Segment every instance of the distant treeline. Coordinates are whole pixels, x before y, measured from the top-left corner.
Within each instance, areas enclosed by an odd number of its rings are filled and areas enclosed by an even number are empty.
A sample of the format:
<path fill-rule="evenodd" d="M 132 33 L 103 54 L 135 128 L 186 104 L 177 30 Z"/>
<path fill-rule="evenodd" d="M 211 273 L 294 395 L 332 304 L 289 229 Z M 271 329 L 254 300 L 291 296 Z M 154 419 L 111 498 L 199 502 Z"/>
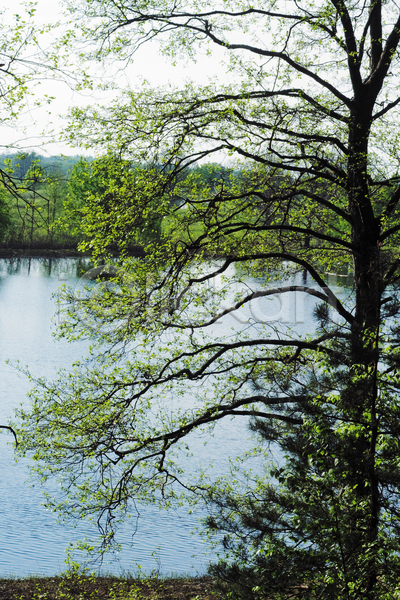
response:
<path fill-rule="evenodd" d="M 115 182 L 115 169 L 109 156 L 98 159 L 79 156 L 42 156 L 33 151 L 25 154 L 0 154 L 0 165 L 3 175 L 0 185 L 0 247 L 5 248 L 34 249 L 47 248 L 75 248 L 85 240 L 85 228 L 83 224 L 88 216 L 88 211 L 96 212 L 107 202 L 109 181 L 114 177 L 113 186 Z M 187 177 L 189 172 L 212 195 L 217 193 L 223 179 L 232 175 L 232 169 L 213 163 L 206 165 L 196 166 L 181 173 L 180 179 Z M 132 235 L 131 244 L 140 246 L 147 238 L 158 234 L 161 230 L 161 222 L 153 221 L 151 225 L 145 223 L 140 232 Z M 171 204 L 179 204 L 183 201 L 179 196 L 175 197 L 170 187 L 169 194 Z"/>
<path fill-rule="evenodd" d="M 64 212 L 64 207 L 68 194 L 68 183 L 75 167 L 82 159 L 79 155 L 73 156 L 42 156 L 34 152 L 21 154 L 0 154 L 0 167 L 3 173 L 0 191 L 0 243 L 2 248 L 37 248 L 76 247 L 80 236 L 75 232 L 61 229 L 57 224 Z"/>
<path fill-rule="evenodd" d="M 11 168 L 13 176 L 18 179 L 23 180 L 26 176 L 33 163 L 39 163 L 43 171 L 51 175 L 62 175 L 67 178 L 75 164 L 81 159 L 81 155 L 69 156 L 43 156 L 33 151 L 24 154 L 20 153 L 7 154 L 7 153 L 0 154 L 0 164 L 1 168 Z M 93 160 L 91 157 L 87 160 Z"/>

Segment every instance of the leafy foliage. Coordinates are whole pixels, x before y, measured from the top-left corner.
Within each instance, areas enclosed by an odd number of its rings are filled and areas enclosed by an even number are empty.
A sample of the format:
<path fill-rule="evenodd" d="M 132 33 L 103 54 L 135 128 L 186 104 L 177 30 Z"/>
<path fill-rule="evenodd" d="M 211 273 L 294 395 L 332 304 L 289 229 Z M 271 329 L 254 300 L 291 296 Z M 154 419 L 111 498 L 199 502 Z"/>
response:
<path fill-rule="evenodd" d="M 0 242 L 4 237 L 10 224 L 9 206 L 8 205 L 5 192 L 4 190 L 1 190 L 0 197 Z"/>
<path fill-rule="evenodd" d="M 111 154 L 89 162 L 83 159 L 74 167 L 68 185 L 69 192 L 67 205 L 66 222 L 68 228 L 74 219 L 79 223 L 79 229 L 88 240 L 81 243 L 81 249 L 93 249 L 96 257 L 99 247 L 106 248 L 118 241 L 120 249 L 126 252 L 132 244 L 158 237 L 161 229 L 161 223 L 146 194 L 151 185 L 147 180 L 162 177 L 158 170 L 145 167 L 133 166 L 129 161 L 119 159 Z"/>
<path fill-rule="evenodd" d="M 90 356 L 51 383 L 39 378 L 32 393 L 32 409 L 19 411 L 20 452 L 33 454 L 39 478 L 59 477 L 61 494 L 46 503 L 66 518 L 95 517 L 103 534 L 103 550 L 112 547 L 118 520 L 125 520 L 138 500 L 168 505 L 184 494 L 209 503 L 209 532 L 223 532 L 227 552 L 212 571 L 232 584 L 232 594 L 242 597 L 363 600 L 399 598 L 399 332 L 399 200 L 397 140 L 400 15 L 394 2 L 328 0 L 302 7 L 299 3 L 264 2 L 249 6 L 227 0 L 222 7 L 200 3 L 138 1 L 128 6 L 115 0 L 91 0 L 69 5 L 87 39 L 98 43 L 96 56 L 101 59 L 116 51 L 124 61 L 146 40 L 159 35 L 168 54 L 191 53 L 206 42 L 224 48 L 237 75 L 237 84 L 213 82 L 203 88 L 188 83 L 184 89 L 128 90 L 110 106 L 74 111 L 69 133 L 72 142 L 108 150 L 113 158 L 98 165 L 104 192 L 89 197 L 85 220 L 91 248 L 103 257 L 116 242 L 125 253 L 127 242 L 143 224 L 167 222 L 146 245 L 146 260 L 122 260 L 112 280 L 89 284 L 79 295 L 64 288 L 59 299 L 67 314 L 59 334 L 71 340 L 84 336 L 94 341 Z M 209 473 L 185 471 L 184 461 L 195 431 L 212 431 L 222 419 L 249 419 L 256 447 L 244 456 L 243 470 L 216 480 Z M 252 303 L 294 296 L 318 300 L 316 327 L 303 334 L 282 324 L 253 318 Z M 188 168 L 224 153 L 232 163 L 221 184 L 201 179 Z M 354 290 L 343 298 L 329 283 L 328 272 L 350 271 Z M 244 466 L 257 456 L 263 467 L 255 475 Z M 278 447 L 286 460 L 275 460 Z M 242 326 L 228 321 L 235 314 Z"/>

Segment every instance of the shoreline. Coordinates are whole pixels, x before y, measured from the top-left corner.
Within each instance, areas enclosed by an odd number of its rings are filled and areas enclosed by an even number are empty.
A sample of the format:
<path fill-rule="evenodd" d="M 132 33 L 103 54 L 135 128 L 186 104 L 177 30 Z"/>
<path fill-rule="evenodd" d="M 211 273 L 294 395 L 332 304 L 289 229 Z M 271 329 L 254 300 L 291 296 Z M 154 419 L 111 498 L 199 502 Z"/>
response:
<path fill-rule="evenodd" d="M 14 249 L 0 248 L 0 258 L 69 258 L 91 256 L 91 253 L 85 253 L 70 249 Z"/>
<path fill-rule="evenodd" d="M 25 258 L 76 258 L 91 257 L 92 253 L 88 251 L 84 252 L 80 251 L 75 248 L 8 248 L 0 247 L 0 258 L 8 258 L 12 259 Z M 131 248 L 129 255 L 136 257 L 142 257 L 145 253 L 141 247 Z M 113 256 L 118 256 L 118 252 L 113 252 Z"/>
<path fill-rule="evenodd" d="M 182 576 L 175 576 L 165 577 L 156 575 L 144 576 L 110 576 L 83 575 L 76 571 L 68 572 L 59 575 L 43 577 L 39 576 L 29 576 L 22 578 L 0 578 L 0 600 L 29 600 L 42 598 L 48 600 L 58 600 L 63 597 L 67 600 L 81 600 L 85 599 L 98 600 L 194 600 L 223 600 L 224 594 L 217 587 L 215 580 L 206 575 L 194 577 Z"/>

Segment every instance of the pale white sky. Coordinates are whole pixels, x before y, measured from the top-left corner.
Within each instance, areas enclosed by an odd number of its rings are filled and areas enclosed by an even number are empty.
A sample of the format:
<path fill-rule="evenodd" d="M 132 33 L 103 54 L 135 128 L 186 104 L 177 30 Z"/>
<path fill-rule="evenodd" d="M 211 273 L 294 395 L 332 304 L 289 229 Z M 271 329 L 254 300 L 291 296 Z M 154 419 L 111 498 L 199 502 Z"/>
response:
<path fill-rule="evenodd" d="M 35 107 L 32 100 L 29 110 L 19 120 L 19 126 L 15 130 L 2 126 L 2 145 L 13 143 L 24 149 L 33 149 L 40 153 L 59 154 L 57 153 L 74 154 L 84 153 L 79 149 L 73 149 L 61 142 L 50 142 L 51 136 L 57 137 L 65 122 L 62 118 L 71 106 L 77 105 L 82 106 L 98 102 L 105 104 L 108 100 L 115 96 L 115 92 L 76 93 L 66 83 L 43 80 L 37 88 L 38 96 L 45 94 L 57 97 L 50 105 Z M 211 57 L 198 56 L 196 63 L 183 60 L 178 66 L 174 66 L 158 52 L 157 43 L 153 42 L 141 47 L 134 57 L 132 64 L 116 78 L 120 87 L 139 85 L 142 78 L 147 79 L 153 86 L 164 85 L 170 82 L 178 86 L 186 79 L 190 79 L 200 84 L 206 84 L 209 77 L 218 76 L 228 82 L 225 72 L 221 67 L 224 51 L 217 48 Z M 60 18 L 60 3 L 54 0 L 38 0 L 38 10 L 35 21 L 41 23 L 53 22 Z M 17 13 L 23 14 L 24 9 L 17 3 L 10 0 L 3 0 L 2 5 L 10 14 Z M 99 66 L 93 66 L 93 72 L 100 76 Z M 114 65 L 116 70 L 121 65 Z M 113 67 L 109 67 L 110 75 Z M 46 41 L 52 41 L 47 36 Z"/>

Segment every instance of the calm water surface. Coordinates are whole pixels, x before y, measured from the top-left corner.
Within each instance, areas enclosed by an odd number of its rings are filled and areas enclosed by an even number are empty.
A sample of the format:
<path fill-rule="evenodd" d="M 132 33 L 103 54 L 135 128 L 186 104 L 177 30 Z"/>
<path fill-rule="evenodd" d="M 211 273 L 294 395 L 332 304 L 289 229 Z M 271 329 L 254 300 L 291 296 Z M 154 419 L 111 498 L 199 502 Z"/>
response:
<path fill-rule="evenodd" d="M 6 424 L 19 404 L 28 402 L 26 395 L 30 388 L 29 381 L 4 361 L 28 365 L 33 374 L 52 378 L 58 368 L 70 366 L 73 361 L 86 354 L 87 342 L 69 344 L 64 341 L 57 341 L 52 337 L 58 318 L 52 295 L 61 284 L 79 285 L 77 273 L 88 268 L 88 262 L 81 259 L 0 259 L 0 424 Z M 9 435 L 0 430 L 0 576 L 37 574 L 52 575 L 65 569 L 65 550 L 69 542 L 96 535 L 96 529 L 84 521 L 75 528 L 58 523 L 55 516 L 42 506 L 43 498 L 40 488 L 27 483 L 28 475 L 27 460 L 15 464 Z M 133 524 L 127 524 L 120 537 L 123 547 L 117 562 L 109 562 L 103 569 L 117 574 L 123 570 L 136 571 L 138 564 L 147 572 L 158 566 L 163 573 L 203 573 L 211 557 L 201 538 L 190 533 L 198 523 L 199 514 L 189 514 L 186 508 L 164 511 L 154 507 L 139 507 L 140 517 L 137 531 L 132 542 Z M 204 447 L 201 438 L 196 441 L 206 465 L 216 456 L 229 454 L 229 450 L 245 449 L 249 444 L 245 422 L 230 422 L 219 425 L 219 433 L 209 445 Z M 297 307 L 293 297 L 287 303 L 257 304 L 253 309 L 254 317 L 267 311 L 271 316 L 299 322 L 298 327 L 305 332 L 311 326 L 306 318 L 314 302 L 312 298 L 297 300 Z M 243 314 L 213 327 L 229 328 L 250 316 Z"/>

